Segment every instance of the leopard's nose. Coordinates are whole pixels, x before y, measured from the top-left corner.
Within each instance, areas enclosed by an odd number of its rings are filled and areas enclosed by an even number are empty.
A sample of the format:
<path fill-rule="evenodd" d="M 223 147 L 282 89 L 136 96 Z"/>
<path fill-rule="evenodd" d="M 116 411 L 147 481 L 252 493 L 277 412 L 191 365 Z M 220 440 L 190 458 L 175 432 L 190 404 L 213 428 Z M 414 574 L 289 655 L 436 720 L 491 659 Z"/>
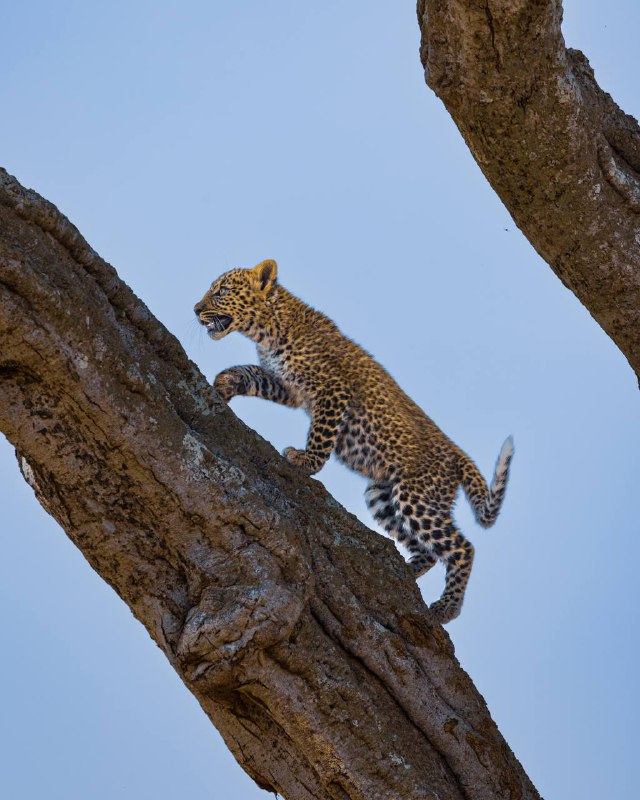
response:
<path fill-rule="evenodd" d="M 194 307 L 194 311 L 197 317 L 203 311 L 205 307 L 205 304 L 202 302 L 198 302 Z"/>

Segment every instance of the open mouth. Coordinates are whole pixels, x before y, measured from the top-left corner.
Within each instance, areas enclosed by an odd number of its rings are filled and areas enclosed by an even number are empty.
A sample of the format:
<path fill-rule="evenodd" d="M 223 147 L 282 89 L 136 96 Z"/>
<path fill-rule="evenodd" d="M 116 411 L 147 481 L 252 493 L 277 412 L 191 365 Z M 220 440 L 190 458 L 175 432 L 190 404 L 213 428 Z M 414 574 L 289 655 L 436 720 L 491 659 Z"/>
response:
<path fill-rule="evenodd" d="M 212 317 L 206 324 L 208 332 L 213 333 L 222 333 L 228 328 L 232 321 L 232 317 L 225 314 L 220 314 Z"/>

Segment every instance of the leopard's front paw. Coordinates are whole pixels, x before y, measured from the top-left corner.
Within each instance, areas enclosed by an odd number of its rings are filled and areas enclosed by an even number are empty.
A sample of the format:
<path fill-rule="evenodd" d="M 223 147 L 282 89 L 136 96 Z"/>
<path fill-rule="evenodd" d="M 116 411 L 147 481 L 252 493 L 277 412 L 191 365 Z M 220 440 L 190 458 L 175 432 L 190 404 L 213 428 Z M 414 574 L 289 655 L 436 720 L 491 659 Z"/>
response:
<path fill-rule="evenodd" d="M 283 450 L 283 455 L 291 464 L 295 466 L 307 475 L 313 474 L 316 470 L 314 470 L 309 462 L 306 451 L 297 449 L 292 447 L 288 447 Z"/>
<path fill-rule="evenodd" d="M 226 402 L 235 396 L 244 393 L 245 389 L 243 376 L 231 368 L 221 372 L 217 375 L 214 381 L 214 388 Z"/>

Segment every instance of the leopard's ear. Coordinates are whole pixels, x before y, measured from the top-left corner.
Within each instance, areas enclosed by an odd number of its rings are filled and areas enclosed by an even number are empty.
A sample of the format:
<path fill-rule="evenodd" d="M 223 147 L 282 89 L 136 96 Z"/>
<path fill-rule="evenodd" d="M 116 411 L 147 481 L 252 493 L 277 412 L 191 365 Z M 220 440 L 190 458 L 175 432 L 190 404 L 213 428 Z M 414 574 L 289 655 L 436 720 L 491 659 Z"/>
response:
<path fill-rule="evenodd" d="M 277 279 L 277 263 L 273 260 L 269 259 L 260 263 L 250 270 L 251 276 L 260 292 L 268 295 L 273 288 Z"/>

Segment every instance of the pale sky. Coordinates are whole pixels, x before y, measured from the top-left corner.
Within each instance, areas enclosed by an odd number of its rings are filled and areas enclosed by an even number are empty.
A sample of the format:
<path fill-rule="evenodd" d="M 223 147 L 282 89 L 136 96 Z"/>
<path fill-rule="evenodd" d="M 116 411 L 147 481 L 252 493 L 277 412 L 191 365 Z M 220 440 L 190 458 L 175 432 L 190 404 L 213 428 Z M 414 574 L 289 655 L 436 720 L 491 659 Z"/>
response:
<path fill-rule="evenodd" d="M 196 325 L 191 308 L 214 277 L 228 268 L 277 258 L 281 283 L 329 316 L 384 364 L 406 390 L 490 477 L 502 440 L 512 432 L 517 450 L 503 512 L 492 530 L 479 529 L 462 499 L 455 516 L 477 550 L 463 615 L 448 627 L 459 659 L 485 698 L 499 727 L 541 793 L 548 798 L 627 798 L 637 790 L 638 634 L 640 524 L 635 503 L 640 462 L 639 394 L 635 377 L 619 351 L 531 248 L 483 177 L 447 113 L 422 80 L 414 2 L 287 2 L 34 2 L 1 4 L 0 164 L 58 206 L 181 342 L 208 377 L 233 364 L 255 362 L 253 346 L 237 334 L 213 344 Z M 0 797 L 33 800 L 138 800 L 189 797 L 249 800 L 266 797 L 245 775 L 143 628 L 40 507 L 19 474 L 11 447 L 0 440 L 0 616 L 4 645 L 0 668 Z M 566 41 L 586 52 L 601 84 L 629 114 L 640 114 L 637 47 L 640 7 L 636 2 L 566 1 Z M 304 444 L 305 414 L 247 398 L 233 400 L 232 409 L 278 448 Z M 332 462 L 318 476 L 342 504 L 373 528 L 362 499 L 365 481 Z M 439 567 L 419 582 L 428 603 L 440 595 L 444 573 Z"/>

